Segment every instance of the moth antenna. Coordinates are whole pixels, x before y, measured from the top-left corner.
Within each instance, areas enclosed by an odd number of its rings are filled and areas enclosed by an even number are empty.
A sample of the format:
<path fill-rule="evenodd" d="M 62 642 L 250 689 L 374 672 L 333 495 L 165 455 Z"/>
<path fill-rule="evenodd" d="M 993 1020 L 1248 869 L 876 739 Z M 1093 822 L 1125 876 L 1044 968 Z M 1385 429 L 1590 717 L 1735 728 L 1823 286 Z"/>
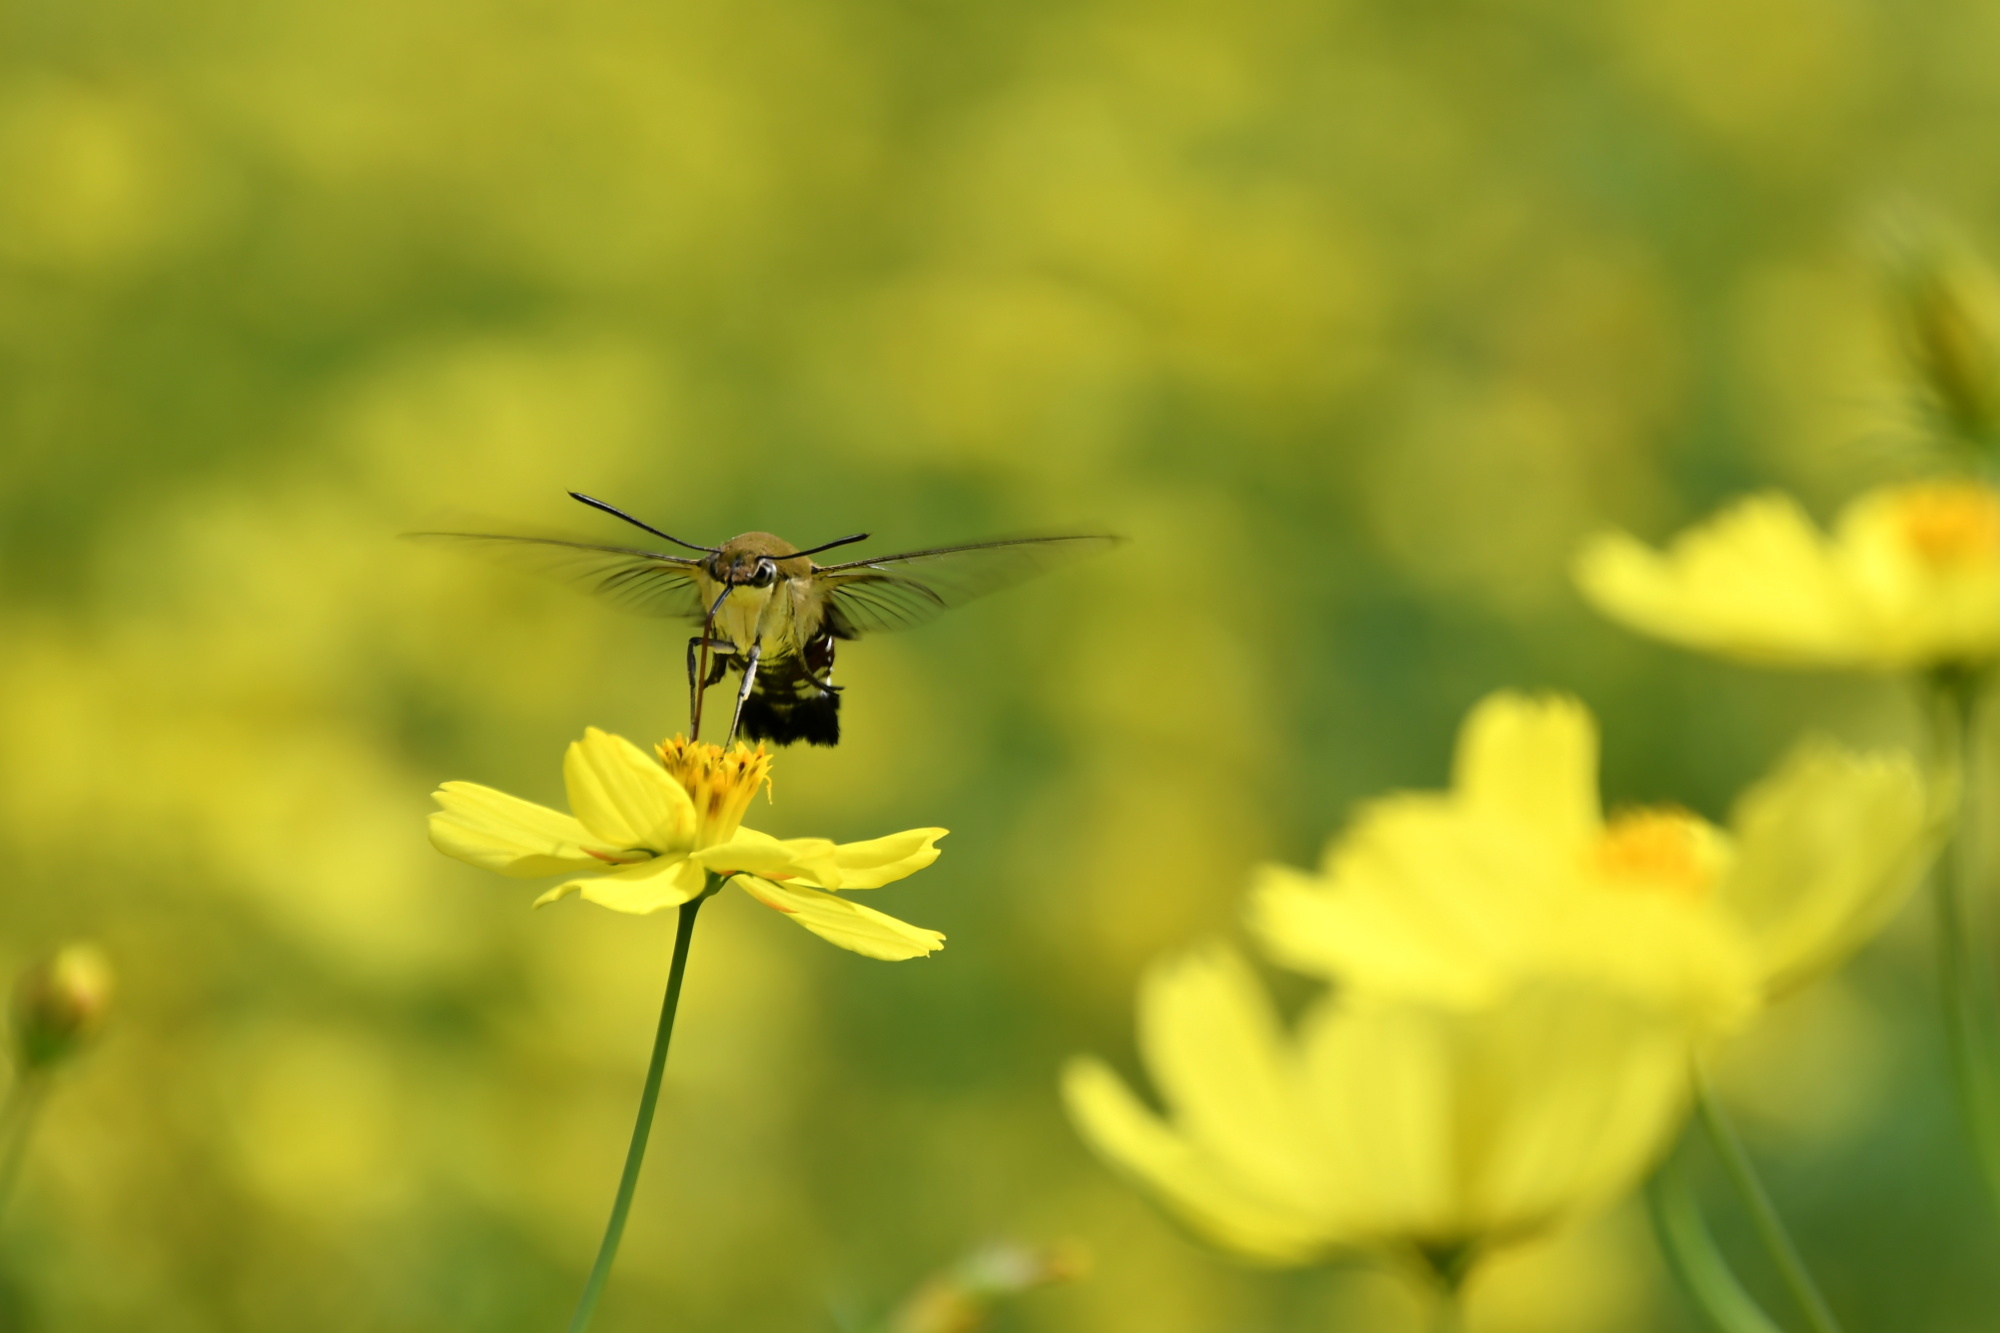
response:
<path fill-rule="evenodd" d="M 867 540 L 871 534 L 863 532 L 843 537 L 806 550 L 794 552 L 792 556 L 809 556 L 839 547 L 862 541 Z"/>
<path fill-rule="evenodd" d="M 652 526 L 625 512 L 603 501 L 579 492 L 567 492 L 573 499 L 614 516 L 645 531 L 687 549 L 714 554 L 718 552 L 719 548 L 690 543 Z"/>

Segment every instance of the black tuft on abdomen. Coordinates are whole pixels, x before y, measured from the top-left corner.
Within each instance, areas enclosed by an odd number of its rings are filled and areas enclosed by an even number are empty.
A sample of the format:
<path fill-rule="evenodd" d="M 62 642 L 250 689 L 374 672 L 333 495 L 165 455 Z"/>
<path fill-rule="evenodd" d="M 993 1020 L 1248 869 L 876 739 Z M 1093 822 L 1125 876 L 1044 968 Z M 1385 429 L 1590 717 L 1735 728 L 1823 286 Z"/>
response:
<path fill-rule="evenodd" d="M 839 742 L 839 694 L 829 693 L 810 699 L 773 699 L 761 688 L 761 684 L 744 702 L 740 732 L 747 740 L 768 742 L 781 746 L 800 742 L 832 748 Z"/>
<path fill-rule="evenodd" d="M 839 692 L 820 686 L 807 667 L 815 668 L 824 680 L 832 665 L 832 640 L 810 645 L 804 661 L 790 657 L 759 671 L 751 693 L 742 706 L 740 733 L 750 741 L 767 741 L 778 746 L 800 743 L 831 747 L 839 742 Z"/>

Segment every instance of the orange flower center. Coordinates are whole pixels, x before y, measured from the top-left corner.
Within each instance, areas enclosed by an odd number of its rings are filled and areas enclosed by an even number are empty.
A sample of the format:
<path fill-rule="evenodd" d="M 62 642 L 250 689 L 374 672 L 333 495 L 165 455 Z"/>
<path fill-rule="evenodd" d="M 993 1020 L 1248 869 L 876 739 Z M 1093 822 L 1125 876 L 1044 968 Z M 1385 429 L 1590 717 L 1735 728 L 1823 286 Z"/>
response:
<path fill-rule="evenodd" d="M 2000 494 L 1982 484 L 1965 481 L 1944 481 L 1910 487 L 1898 497 L 1897 515 L 1904 541 L 1926 563 L 1938 569 L 1962 568 L 1970 565 L 2000 563 Z"/>
<path fill-rule="evenodd" d="M 760 744 L 754 750 L 739 742 L 726 751 L 720 746 L 676 736 L 655 748 L 664 767 L 689 795 L 697 815 L 697 846 L 712 846 L 728 841 L 737 831 L 758 788 L 768 788 L 771 757 Z"/>
<path fill-rule="evenodd" d="M 1702 820 L 1684 811 L 1660 808 L 1634 810 L 1616 814 L 1608 821 L 1593 852 L 1593 867 L 1599 875 L 1619 887 L 1694 899 L 1704 897 L 1719 873 L 1722 849 L 1713 829 Z"/>

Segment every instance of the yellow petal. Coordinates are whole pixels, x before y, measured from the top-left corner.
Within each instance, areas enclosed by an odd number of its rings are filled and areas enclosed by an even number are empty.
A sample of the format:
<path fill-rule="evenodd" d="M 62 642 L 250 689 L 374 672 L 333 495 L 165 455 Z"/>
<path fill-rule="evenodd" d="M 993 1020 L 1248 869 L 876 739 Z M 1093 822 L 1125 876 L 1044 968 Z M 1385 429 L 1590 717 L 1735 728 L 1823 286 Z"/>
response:
<path fill-rule="evenodd" d="M 1529 984 L 1492 1012 L 1447 1018 L 1459 1068 L 1454 1141 L 1475 1146 L 1475 1167 L 1465 1175 L 1462 1208 L 1471 1229 L 1510 1238 L 1541 1230 L 1604 1207 L 1639 1184 L 1674 1137 L 1685 1111 L 1695 1032 L 1675 1014 L 1603 988 L 1554 980 Z"/>
<path fill-rule="evenodd" d="M 832 863 L 837 877 L 835 882 L 821 881 L 822 887 L 845 890 L 870 889 L 905 878 L 935 861 L 940 853 L 934 844 L 949 831 L 941 828 L 919 828 L 865 841 L 837 845 L 833 850 Z"/>
<path fill-rule="evenodd" d="M 1321 1151 L 1338 1197 L 1353 1216 L 1352 1228 L 1372 1240 L 1421 1239 L 1450 1245 L 1470 1235 L 1463 1218 L 1462 1178 L 1473 1163 L 1463 1160 L 1455 1142 L 1461 1092 L 1451 1044 L 1452 1011 L 1396 1000 L 1355 1003 L 1344 991 L 1335 999 L 1320 1000 L 1303 1018 L 1300 1028 L 1302 1098 L 1313 1109 L 1321 1129 Z"/>
<path fill-rule="evenodd" d="M 622 738 L 590 727 L 582 740 L 569 745 L 563 771 L 570 805 L 577 819 L 596 837 L 621 848 L 645 848 L 658 852 L 685 851 L 691 846 L 696 816 L 690 799 L 656 759 Z"/>
<path fill-rule="evenodd" d="M 1325 1256 L 1342 1238 L 1329 1236 L 1319 1221 L 1289 1211 L 1245 1189 L 1136 1100 L 1114 1073 L 1094 1059 L 1076 1058 L 1065 1067 L 1062 1078 L 1062 1096 L 1071 1119 L 1086 1142 L 1110 1164 L 1153 1193 L 1190 1228 L 1216 1244 L 1250 1259 L 1277 1264 L 1305 1264 Z"/>
<path fill-rule="evenodd" d="M 1472 710 L 1461 727 L 1454 764 L 1453 788 L 1462 799 L 1490 814 L 1535 829 L 1554 839 L 1575 843 L 1593 836 L 1600 822 L 1597 728 L 1588 711 L 1575 699 L 1557 696 L 1534 699 L 1508 691 L 1489 695 Z"/>
<path fill-rule="evenodd" d="M 1672 1014 L 1588 983 L 1538 979 L 1489 1007 L 1469 1011 L 1409 1003 L 1321 1002 L 1300 1025 L 1307 1082 L 1343 1194 L 1355 1212 L 1348 1225 L 1380 1240 L 1411 1237 L 1431 1244 L 1515 1240 L 1603 1206 L 1638 1183 L 1670 1139 L 1684 1110 L 1693 1033 Z"/>
<path fill-rule="evenodd" d="M 1138 996 L 1139 1043 L 1147 1068 L 1183 1134 L 1230 1173 L 1254 1185 L 1261 1195 L 1309 1214 L 1328 1198 L 1327 1182 L 1314 1168 L 1313 1136 L 1287 1043 L 1263 989 L 1235 950 L 1212 945 L 1154 965 L 1147 973 Z"/>
<path fill-rule="evenodd" d="M 1740 800 L 1732 821 L 1739 839 L 1737 866 L 1720 891 L 1720 905 L 1735 916 L 1748 935 L 1756 966 L 1767 994 L 1783 993 L 1837 966 L 1878 931 L 1906 900 L 1935 851 L 1937 831 L 1927 812 L 1925 790 L 1913 763 L 1905 756 L 1856 756 L 1825 742 L 1808 742 Z"/>
<path fill-rule="evenodd" d="M 740 872 L 793 882 L 817 883 L 819 875 L 831 866 L 835 845 L 827 839 L 802 839 L 780 840 L 747 828 L 739 828 L 728 842 L 693 852 L 692 857 L 707 868 L 719 874 Z"/>
<path fill-rule="evenodd" d="M 814 888 L 781 885 L 745 874 L 730 880 L 760 902 L 790 917 L 796 923 L 833 944 L 868 957 L 886 960 L 900 960 L 926 955 L 942 947 L 945 939 L 941 933 L 921 928 Z"/>
<path fill-rule="evenodd" d="M 1775 665 L 1853 665 L 1871 657 L 1875 649 L 1857 616 L 1852 591 L 1835 560 L 1830 546 L 1794 501 L 1780 493 L 1744 499 L 1708 522 L 1679 535 L 1664 554 L 1654 551 L 1624 534 L 1603 534 L 1584 545 L 1574 567 L 1575 580 L 1588 601 L 1605 615 L 1645 634 L 1742 660 Z"/>
<path fill-rule="evenodd" d="M 1274 867 L 1259 868 L 1248 903 L 1248 926 L 1271 957 L 1287 966 L 1364 988 L 1464 1005 L 1486 1004 L 1521 966 L 1534 966 L 1561 910 L 1566 864 L 1543 840 L 1431 796 L 1404 796 L 1375 802 L 1330 851 L 1325 877 Z"/>
<path fill-rule="evenodd" d="M 544 892 L 535 899 L 532 905 L 537 908 L 553 905 L 574 894 L 580 893 L 589 880 L 578 879 L 566 882 Z"/>
<path fill-rule="evenodd" d="M 936 841 L 948 832 L 942 829 L 919 829 L 858 843 L 837 844 L 825 839 L 778 839 L 741 827 L 729 843 L 696 851 L 695 856 L 718 874 L 736 870 L 794 884 L 840 891 L 874 888 L 917 872 L 937 859 Z"/>
<path fill-rule="evenodd" d="M 477 784 L 445 782 L 433 796 L 443 808 L 429 817 L 430 840 L 439 851 L 471 864 L 516 877 L 539 877 L 587 868 L 600 863 L 582 850 L 582 844 L 595 841 L 580 822 L 568 815 Z"/>
<path fill-rule="evenodd" d="M 576 892 L 586 900 L 615 911 L 634 914 L 648 914 L 679 905 L 699 895 L 707 884 L 706 872 L 692 861 L 679 857 L 667 856 L 620 868 L 607 875 L 567 882 L 539 897 L 535 906 L 544 906 Z"/>
<path fill-rule="evenodd" d="M 1255 869 L 1244 918 L 1251 935 L 1276 963 L 1309 974 L 1382 989 L 1397 995 L 1424 994 L 1460 1004 L 1482 1003 L 1493 991 L 1497 980 L 1483 950 L 1466 947 L 1471 943 L 1425 929 L 1420 913 L 1403 910 L 1416 904 L 1392 896 L 1334 892 L 1316 877 L 1284 867 L 1266 866 Z"/>

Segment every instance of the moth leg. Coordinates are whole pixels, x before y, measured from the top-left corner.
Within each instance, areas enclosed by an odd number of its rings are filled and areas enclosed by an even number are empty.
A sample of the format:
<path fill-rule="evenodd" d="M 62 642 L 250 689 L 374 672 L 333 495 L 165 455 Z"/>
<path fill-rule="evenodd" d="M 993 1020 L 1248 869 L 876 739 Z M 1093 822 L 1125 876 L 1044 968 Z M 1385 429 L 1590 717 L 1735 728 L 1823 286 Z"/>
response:
<path fill-rule="evenodd" d="M 839 688 L 832 684 L 834 661 L 834 638 L 829 634 L 823 634 L 807 644 L 799 659 L 801 672 L 809 682 L 824 694 L 838 693 Z"/>
<path fill-rule="evenodd" d="M 839 693 L 844 687 L 833 685 L 830 679 L 822 680 L 810 671 L 802 669 L 801 673 L 807 682 L 826 694 Z"/>
<path fill-rule="evenodd" d="M 742 671 L 742 678 L 728 734 L 723 745 L 732 744 L 735 740 L 746 700 L 754 685 L 761 656 L 761 644 L 756 644 L 750 649 Z"/>
<path fill-rule="evenodd" d="M 701 696 L 705 689 L 721 681 L 726 669 L 726 655 L 734 651 L 734 645 L 728 641 L 696 635 L 687 642 L 686 666 L 690 696 L 689 710 L 690 728 L 696 734 L 691 738 L 698 739 Z M 703 646 L 717 650 L 705 680 L 698 681 L 697 654 Z"/>

